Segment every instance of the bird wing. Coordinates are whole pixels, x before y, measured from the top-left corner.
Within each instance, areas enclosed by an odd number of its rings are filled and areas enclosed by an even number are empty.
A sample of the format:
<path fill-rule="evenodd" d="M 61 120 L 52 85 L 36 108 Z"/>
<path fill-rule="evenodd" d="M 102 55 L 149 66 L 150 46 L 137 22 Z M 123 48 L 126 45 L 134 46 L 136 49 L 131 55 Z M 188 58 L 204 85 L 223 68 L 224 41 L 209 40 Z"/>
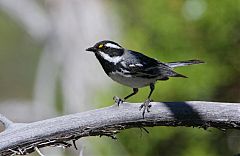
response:
<path fill-rule="evenodd" d="M 165 64 L 155 59 L 149 57 L 138 52 L 129 50 L 127 53 L 124 54 L 129 55 L 124 58 L 128 58 L 124 60 L 126 68 L 126 70 L 129 70 L 131 75 L 134 76 L 139 77 L 154 78 L 158 77 L 159 78 L 165 78 L 171 76 L 173 71 L 171 70 L 172 68 Z"/>

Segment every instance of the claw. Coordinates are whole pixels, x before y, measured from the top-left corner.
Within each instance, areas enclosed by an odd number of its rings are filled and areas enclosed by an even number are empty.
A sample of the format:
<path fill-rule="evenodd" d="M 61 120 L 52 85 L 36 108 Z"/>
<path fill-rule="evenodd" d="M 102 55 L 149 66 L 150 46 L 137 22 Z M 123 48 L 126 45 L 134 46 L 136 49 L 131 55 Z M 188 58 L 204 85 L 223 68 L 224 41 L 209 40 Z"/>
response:
<path fill-rule="evenodd" d="M 141 110 L 144 106 L 144 104 L 142 104 L 141 106 L 140 104 L 139 111 L 141 111 Z"/>
<path fill-rule="evenodd" d="M 150 112 L 150 107 L 153 106 L 149 103 L 153 101 L 149 99 L 148 99 L 139 107 L 139 111 L 141 111 L 143 109 L 142 115 L 144 119 L 145 112 L 147 109 L 147 112 Z"/>
<path fill-rule="evenodd" d="M 120 98 L 116 96 L 114 96 L 113 99 L 115 102 L 115 104 L 119 105 L 118 106 L 123 103 L 123 100 Z"/>

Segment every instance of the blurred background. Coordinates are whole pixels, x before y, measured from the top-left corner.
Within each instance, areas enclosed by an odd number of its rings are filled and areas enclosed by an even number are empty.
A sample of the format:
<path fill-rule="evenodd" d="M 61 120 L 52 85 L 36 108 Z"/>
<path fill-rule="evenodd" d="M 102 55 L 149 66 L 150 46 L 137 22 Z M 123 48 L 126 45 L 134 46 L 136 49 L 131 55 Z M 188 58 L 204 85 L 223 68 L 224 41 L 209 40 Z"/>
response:
<path fill-rule="evenodd" d="M 136 1 L 84 0 L 0 0 L 0 112 L 15 122 L 30 122 L 71 113 L 79 112 L 111 105 L 113 104 L 112 96 L 117 95 L 123 97 L 131 92 L 130 88 L 119 85 L 106 76 L 97 60 L 93 54 L 85 52 L 85 49 L 100 40 L 107 39 L 113 40 L 130 49 L 142 52 L 164 62 L 193 59 L 205 60 L 207 64 L 182 68 L 178 68 L 176 71 L 188 76 L 188 79 L 181 79 L 173 78 L 165 82 L 158 82 L 152 97 L 155 101 L 184 101 L 197 100 L 231 102 L 240 102 L 240 1 L 196 0 L 140 0 Z M 70 149 L 46 148 L 40 150 L 48 156 L 80 155 L 78 154 L 89 155 L 109 156 L 113 155 L 140 156 L 148 155 L 175 156 L 185 156 L 189 155 L 200 156 L 219 156 L 234 155 L 240 152 L 240 133 L 236 131 L 222 131 L 214 129 L 205 130 L 196 128 L 183 128 L 156 127 L 148 129 L 150 135 L 138 129 L 132 129 L 126 130 L 117 135 L 118 140 L 114 140 L 104 137 L 92 137 L 81 139 L 77 142 L 79 150 Z M 129 100 L 131 102 L 139 102 L 144 101 L 150 89 L 147 87 L 140 90 L 139 94 Z"/>

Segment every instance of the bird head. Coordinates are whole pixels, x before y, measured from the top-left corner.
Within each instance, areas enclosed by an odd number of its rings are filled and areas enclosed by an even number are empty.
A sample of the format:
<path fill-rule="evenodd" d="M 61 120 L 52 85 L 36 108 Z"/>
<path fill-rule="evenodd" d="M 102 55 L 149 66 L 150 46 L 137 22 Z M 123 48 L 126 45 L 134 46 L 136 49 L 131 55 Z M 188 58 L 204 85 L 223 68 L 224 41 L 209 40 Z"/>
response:
<path fill-rule="evenodd" d="M 105 40 L 101 41 L 97 43 L 92 47 L 87 48 L 86 51 L 90 51 L 95 53 L 97 55 L 103 55 L 101 56 L 106 55 L 104 56 L 108 55 L 110 57 L 114 57 L 121 56 L 124 52 L 124 48 L 119 45 L 118 43 L 108 40 Z"/>

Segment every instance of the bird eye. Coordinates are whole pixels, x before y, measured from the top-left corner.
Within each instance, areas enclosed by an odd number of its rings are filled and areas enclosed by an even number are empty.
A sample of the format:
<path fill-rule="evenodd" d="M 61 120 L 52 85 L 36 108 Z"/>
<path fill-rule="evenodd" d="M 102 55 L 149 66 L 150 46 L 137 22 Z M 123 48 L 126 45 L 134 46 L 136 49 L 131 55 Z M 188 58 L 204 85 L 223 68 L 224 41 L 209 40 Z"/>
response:
<path fill-rule="evenodd" d="M 103 46 L 103 44 L 100 44 L 98 48 L 102 48 Z"/>

